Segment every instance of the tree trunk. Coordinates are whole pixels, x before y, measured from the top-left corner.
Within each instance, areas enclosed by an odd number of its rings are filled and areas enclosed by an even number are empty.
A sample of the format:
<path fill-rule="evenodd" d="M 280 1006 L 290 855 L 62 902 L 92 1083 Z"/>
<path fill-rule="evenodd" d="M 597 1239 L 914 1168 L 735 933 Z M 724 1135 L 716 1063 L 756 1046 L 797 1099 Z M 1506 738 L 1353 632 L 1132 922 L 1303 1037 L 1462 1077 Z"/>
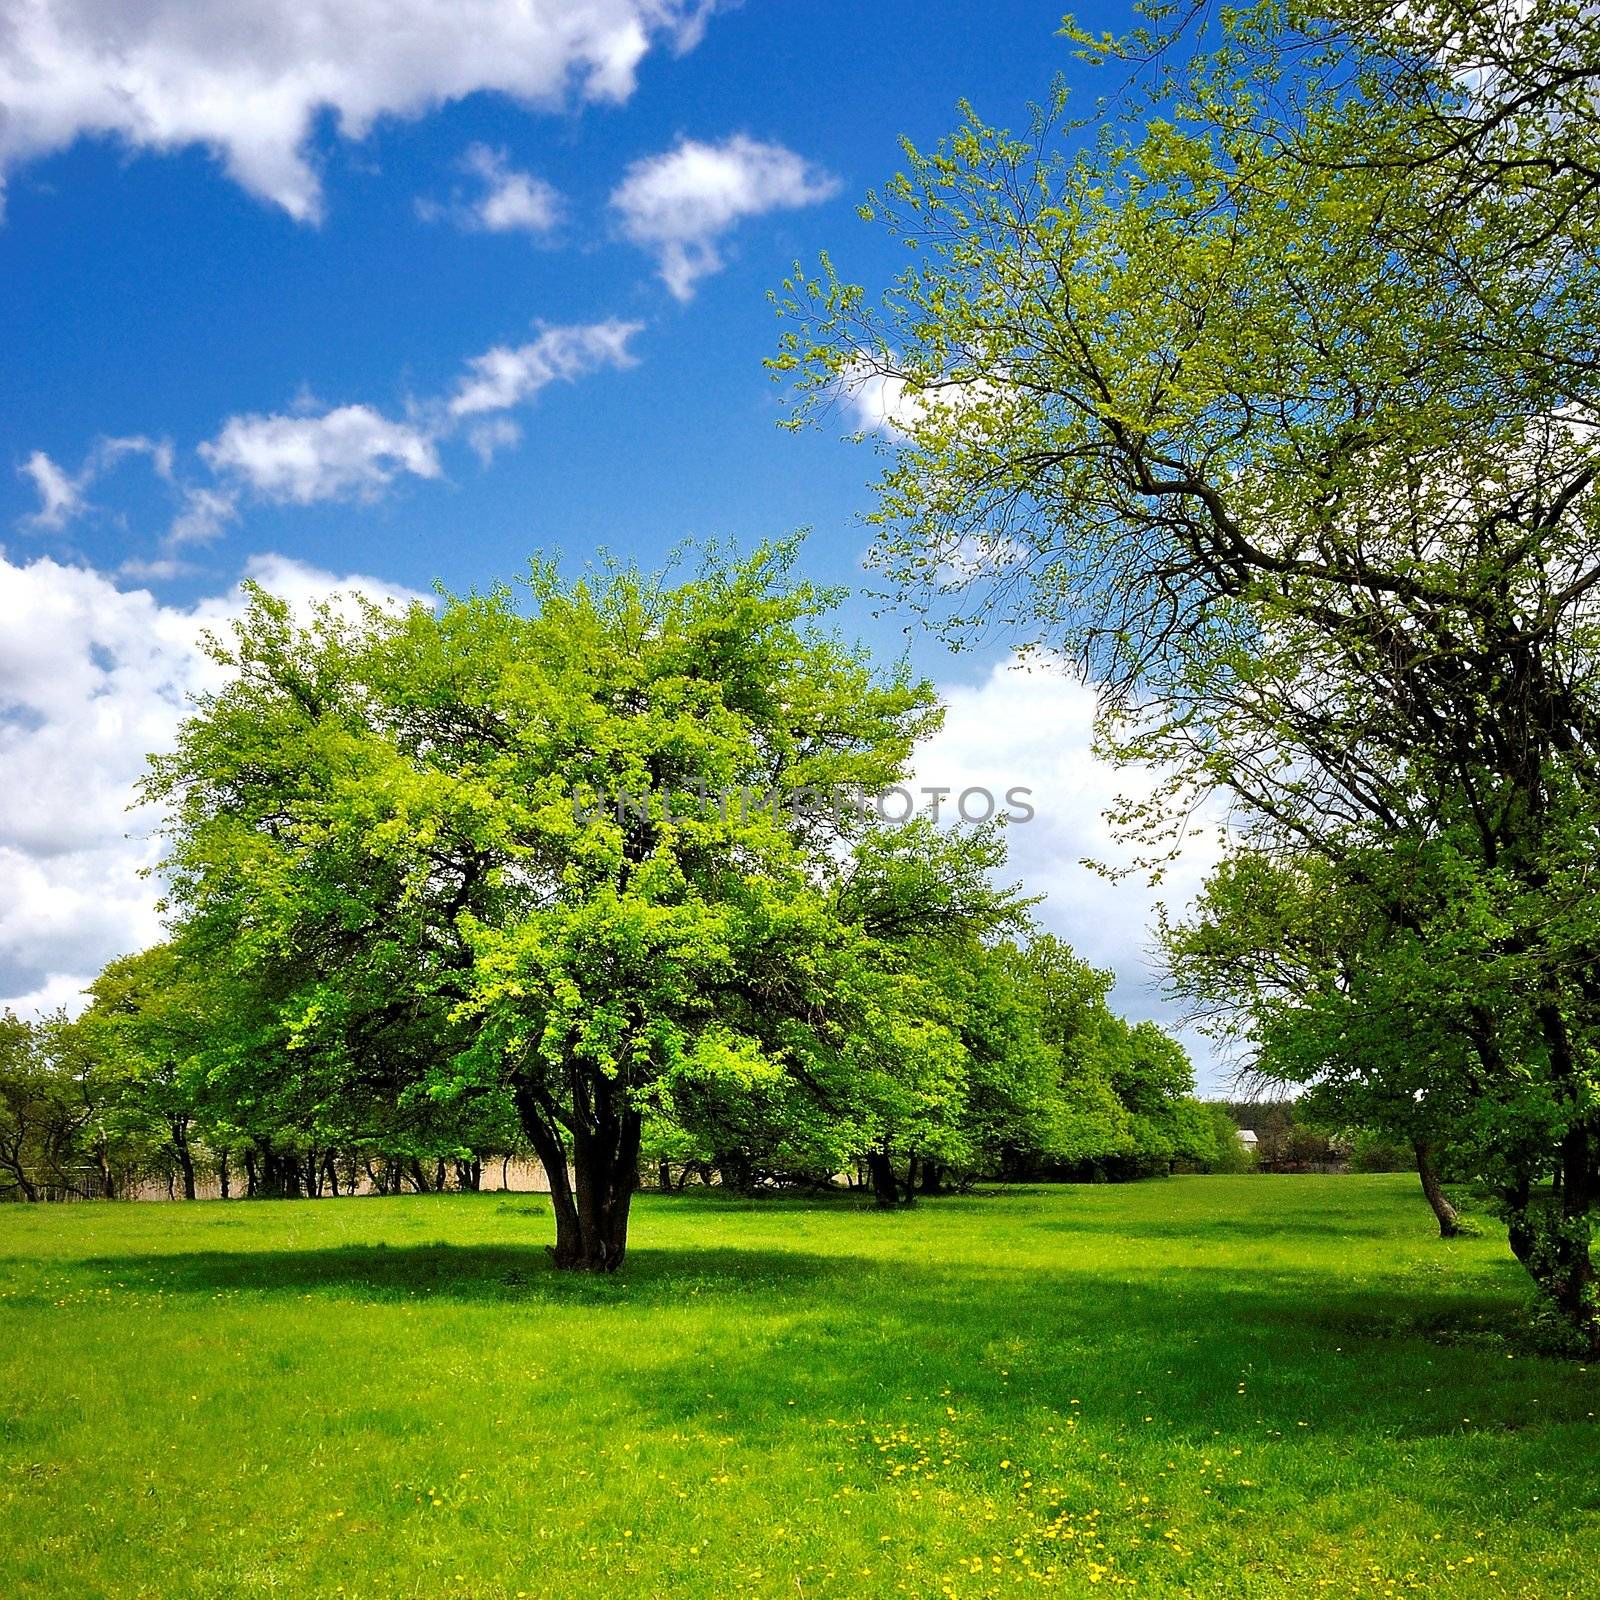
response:
<path fill-rule="evenodd" d="M 617 1119 L 603 1118 L 596 1133 L 583 1132 L 574 1139 L 574 1174 L 576 1182 L 576 1206 L 580 1230 L 581 1256 L 573 1265 L 586 1271 L 613 1272 L 622 1264 L 626 1251 L 628 1222 L 632 1197 L 638 1185 L 638 1159 L 642 1122 L 637 1112 L 625 1111 Z"/>
<path fill-rule="evenodd" d="M 1510 1247 L 1569 1330 L 1574 1349 L 1588 1358 L 1600 1358 L 1600 1281 L 1592 1251 L 1592 1213 L 1600 1186 L 1600 1156 L 1565 1016 L 1553 1000 L 1539 1006 L 1540 1025 L 1550 1052 L 1552 1073 L 1569 1117 L 1557 1154 L 1558 1179 L 1547 1196 L 1534 1196 L 1529 1178 L 1524 1176 L 1507 1209 Z"/>
<path fill-rule="evenodd" d="M 1570 1331 L 1576 1352 L 1592 1359 L 1600 1357 L 1600 1301 L 1586 1218 L 1569 1217 L 1557 1199 L 1531 1198 L 1525 1194 L 1508 1208 L 1509 1242 L 1513 1252 Z"/>
<path fill-rule="evenodd" d="M 115 1176 L 110 1165 L 106 1140 L 102 1138 L 96 1141 L 95 1150 L 96 1162 L 102 1186 L 102 1197 L 108 1200 L 117 1199 Z"/>
<path fill-rule="evenodd" d="M 224 1200 L 230 1199 L 230 1185 L 229 1152 L 224 1148 L 218 1152 L 218 1173 L 220 1197 Z"/>
<path fill-rule="evenodd" d="M 19 1138 L 16 1146 L 6 1152 L 3 1158 L 3 1167 L 11 1173 L 26 1202 L 33 1203 L 39 1201 L 39 1191 L 28 1176 L 21 1163 Z"/>
<path fill-rule="evenodd" d="M 590 1082 L 583 1084 L 587 1113 L 572 1116 L 572 1173 L 569 1180 L 566 1150 L 552 1103 L 528 1086 L 517 1085 L 516 1099 L 524 1127 L 547 1174 L 557 1238 L 551 1252 L 558 1269 L 606 1273 L 619 1269 L 625 1257 L 631 1199 L 637 1184 L 643 1119 L 611 1085 Z"/>
<path fill-rule="evenodd" d="M 259 1190 L 259 1181 L 258 1170 L 254 1152 L 247 1148 L 244 1155 L 247 1184 L 246 1198 L 253 1199 L 257 1197 Z"/>
<path fill-rule="evenodd" d="M 658 1163 L 658 1187 L 663 1192 L 670 1192 L 673 1187 L 671 1167 L 669 1161 L 663 1160 Z"/>
<path fill-rule="evenodd" d="M 895 1207 L 899 1202 L 899 1183 L 890 1157 L 885 1153 L 873 1152 L 867 1155 L 867 1165 L 877 1207 L 884 1209 Z"/>
<path fill-rule="evenodd" d="M 262 1152 L 260 1178 L 258 1191 L 263 1198 L 298 1198 L 300 1191 L 300 1172 L 298 1159 L 294 1155 L 277 1152 L 269 1149 Z"/>
<path fill-rule="evenodd" d="M 724 1186 L 743 1194 L 751 1193 L 753 1187 L 753 1168 L 749 1157 L 742 1151 L 727 1151 L 715 1153 L 714 1161 Z"/>
<path fill-rule="evenodd" d="M 187 1135 L 187 1119 L 177 1119 L 172 1122 L 171 1129 L 173 1147 L 176 1154 L 183 1181 L 184 1200 L 193 1201 L 196 1197 L 196 1178 L 194 1162 Z"/>
<path fill-rule="evenodd" d="M 1422 1190 L 1438 1222 L 1441 1239 L 1459 1236 L 1460 1227 L 1458 1214 L 1443 1191 L 1434 1162 L 1432 1147 L 1426 1140 L 1414 1140 L 1415 1157 Z"/>

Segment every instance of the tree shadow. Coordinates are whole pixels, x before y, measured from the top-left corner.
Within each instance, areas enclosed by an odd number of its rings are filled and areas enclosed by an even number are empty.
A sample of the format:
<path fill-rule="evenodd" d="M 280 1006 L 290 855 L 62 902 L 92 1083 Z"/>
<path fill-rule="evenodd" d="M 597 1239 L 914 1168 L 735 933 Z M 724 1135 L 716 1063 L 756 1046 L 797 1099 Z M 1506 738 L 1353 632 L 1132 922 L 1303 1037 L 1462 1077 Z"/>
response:
<path fill-rule="evenodd" d="M 1551 1368 L 1564 1378 L 1572 1364 L 1537 1359 L 1513 1293 L 1397 1281 L 1350 1286 L 1310 1267 L 1264 1277 L 1239 1269 L 1185 1266 L 1169 1287 L 1154 1274 L 1137 1283 L 1112 1270 L 950 1269 L 855 1257 L 816 1264 L 763 1337 L 717 1348 L 716 1383 L 707 1384 L 703 1350 L 662 1352 L 639 1372 L 635 1404 L 668 1426 L 783 1427 L 800 1395 L 799 1417 L 943 1415 L 946 1404 L 1021 1436 L 1050 1416 L 1093 1423 L 1106 1436 L 1138 1434 L 1147 1425 L 1170 1442 L 1208 1452 L 1221 1444 L 1316 1443 L 1346 1454 L 1370 1438 L 1425 1440 L 1468 1432 L 1483 1439 L 1487 1480 L 1523 1438 L 1552 1435 L 1549 1452 L 1572 1451 L 1571 1425 L 1593 1440 L 1597 1384 L 1583 1377 L 1552 1394 Z M 1600 1440 L 1586 1454 L 1600 1486 Z"/>
<path fill-rule="evenodd" d="M 1248 1240 L 1263 1246 L 1277 1245 L 1296 1237 L 1404 1240 L 1406 1236 L 1391 1225 L 1377 1225 L 1340 1219 L 1298 1216 L 1291 1213 L 1273 1216 L 1271 1233 L 1264 1232 L 1260 1221 L 1208 1216 L 1200 1226 L 1192 1219 L 1165 1223 L 1141 1217 L 1136 1224 L 1115 1216 L 1088 1215 L 1025 1224 L 1031 1231 L 1073 1234 L 1109 1234 L 1142 1238 L 1179 1239 L 1201 1247 L 1218 1236 Z M 1419 1208 L 1415 1232 L 1418 1242 L 1437 1236 L 1437 1229 Z"/>
<path fill-rule="evenodd" d="M 755 1295 L 801 1289 L 847 1271 L 854 1258 L 772 1249 L 642 1247 L 631 1249 L 622 1272 L 608 1276 L 557 1271 L 545 1244 L 456 1244 L 441 1242 L 411 1244 L 362 1243 L 310 1249 L 224 1250 L 86 1257 L 83 1268 L 125 1287 L 170 1293 L 324 1293 L 336 1298 L 390 1301 L 413 1298 L 435 1298 L 469 1303 L 534 1301 L 552 1304 L 669 1301 L 686 1294 Z"/>

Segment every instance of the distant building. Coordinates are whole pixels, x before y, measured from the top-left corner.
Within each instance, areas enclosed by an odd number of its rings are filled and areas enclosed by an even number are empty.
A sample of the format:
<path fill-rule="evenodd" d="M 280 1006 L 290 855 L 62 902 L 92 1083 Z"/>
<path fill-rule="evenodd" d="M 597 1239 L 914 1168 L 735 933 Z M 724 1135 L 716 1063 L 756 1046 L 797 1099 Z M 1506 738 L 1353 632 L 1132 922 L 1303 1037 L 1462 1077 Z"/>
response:
<path fill-rule="evenodd" d="M 1258 1137 L 1254 1130 L 1248 1128 L 1238 1129 L 1238 1138 L 1241 1144 L 1249 1149 L 1254 1149 L 1258 1144 Z"/>

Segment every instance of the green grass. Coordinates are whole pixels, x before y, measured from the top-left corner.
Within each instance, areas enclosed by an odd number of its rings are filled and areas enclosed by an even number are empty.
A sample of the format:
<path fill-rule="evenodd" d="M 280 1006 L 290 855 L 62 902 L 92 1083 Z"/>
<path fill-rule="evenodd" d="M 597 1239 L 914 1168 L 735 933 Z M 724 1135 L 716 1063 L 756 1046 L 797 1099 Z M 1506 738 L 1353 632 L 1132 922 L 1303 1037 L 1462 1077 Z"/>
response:
<path fill-rule="evenodd" d="M 551 1220 L 535 1198 L 496 1195 L 283 1203 L 5 1208 L 0 1213 L 0 1596 L 570 1597 L 755 1595 L 777 1597 L 1097 1595 L 1119 1585 L 1158 1596 L 1591 1596 L 1600 1591 L 1600 1374 L 1533 1354 L 1518 1341 L 1524 1282 L 1498 1237 L 1440 1243 L 1411 1179 L 1246 1177 L 982 1194 L 885 1216 L 839 1204 L 641 1196 L 627 1269 L 613 1281 L 556 1276 L 545 1263 Z"/>

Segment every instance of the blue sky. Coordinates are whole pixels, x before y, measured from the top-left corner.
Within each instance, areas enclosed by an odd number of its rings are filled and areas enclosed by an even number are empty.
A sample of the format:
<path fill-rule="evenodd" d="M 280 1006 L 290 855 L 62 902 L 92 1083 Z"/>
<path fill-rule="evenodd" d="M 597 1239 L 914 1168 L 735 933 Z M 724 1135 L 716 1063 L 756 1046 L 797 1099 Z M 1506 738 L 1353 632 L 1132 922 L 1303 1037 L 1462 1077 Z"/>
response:
<path fill-rule="evenodd" d="M 147 880 L 153 819 L 126 808 L 145 752 L 169 739 L 186 695 L 207 682 L 198 631 L 227 623 L 246 573 L 307 598 L 358 576 L 369 589 L 468 588 L 517 573 L 536 550 L 578 566 L 599 548 L 654 566 L 684 540 L 754 541 L 810 527 L 804 565 L 816 578 L 861 586 L 873 451 L 842 441 L 850 421 L 798 435 L 778 428 L 784 397 L 763 367 L 780 331 L 767 297 L 792 265 L 829 249 L 844 275 L 881 286 L 898 267 L 897 246 L 855 216 L 862 194 L 897 170 L 902 136 L 929 145 L 954 126 L 964 96 L 990 121 L 1021 127 L 1058 72 L 1088 82 L 1044 3 L 644 0 L 43 0 L 0 44 L 0 333 L 0 759 L 14 776 L 0 799 L 0 999 L 34 1011 L 74 997 L 103 960 L 160 933 Z M 1018 679 L 1000 652 L 960 658 L 913 634 L 911 655 L 952 697 L 951 726 L 922 766 L 926 778 L 1041 789 L 1040 822 L 1014 832 L 1015 871 L 1049 895 L 1044 920 L 1116 973 L 1124 1009 L 1170 1019 L 1147 962 L 1150 895 L 1085 874 L 1077 858 L 1114 853 L 1099 812 L 1120 784 L 1089 756 L 1090 696 L 1059 675 Z M 843 620 L 887 656 L 907 647 L 903 621 L 856 599 Z M 1127 24 L 1120 6 L 1081 13 L 1096 28 Z"/>
<path fill-rule="evenodd" d="M 139 437 L 172 442 L 177 477 L 210 487 L 215 477 L 193 453 L 233 416 L 360 404 L 397 417 L 411 401 L 445 392 L 472 355 L 532 338 L 535 324 L 643 323 L 628 345 L 637 364 L 547 389 L 513 415 L 523 437 L 484 468 L 461 438 L 442 450 L 438 480 L 401 475 L 382 494 L 284 506 L 246 489 L 220 538 L 181 550 L 187 571 L 162 592 L 181 598 L 236 570 L 242 553 L 264 546 L 322 564 L 361 567 L 405 583 L 465 586 L 518 569 L 532 547 L 582 555 L 601 545 L 650 561 L 681 538 L 727 534 L 746 541 L 808 525 L 816 531 L 808 560 L 828 577 L 854 578 L 872 459 L 829 436 L 779 432 L 780 395 L 761 367 L 777 336 L 767 296 L 792 261 L 831 248 L 846 272 L 878 282 L 896 267 L 893 247 L 854 216 L 861 194 L 895 170 L 900 136 L 931 142 L 952 126 L 963 94 L 993 120 L 1021 123 L 1056 71 L 1074 68 L 1053 3 L 748 3 L 711 14 L 698 41 L 679 54 L 665 38 L 641 60 L 627 101 L 536 109 L 481 91 L 420 116 L 383 118 L 363 139 L 341 139 L 330 114 L 319 115 L 308 149 L 323 188 L 323 220 L 308 225 L 232 180 L 204 146 L 132 153 L 125 138 L 83 137 L 64 150 L 13 166 L 0 245 L 6 371 L 0 425 L 12 471 L 0 475 L 0 508 L 14 555 L 49 550 L 110 568 L 159 560 L 176 499 L 142 457 L 126 456 L 87 492 L 94 508 L 62 530 L 18 525 L 38 504 L 23 464 L 35 449 L 75 474 L 99 439 Z M 784 147 L 832 183 L 833 198 L 742 219 L 721 236 L 722 270 L 700 278 L 688 303 L 675 300 L 607 201 L 631 164 L 671 150 L 682 137 L 715 145 L 733 135 Z M 460 162 L 477 145 L 560 191 L 564 216 L 549 233 L 491 232 L 420 215 L 418 206 L 464 204 L 484 187 Z"/>

